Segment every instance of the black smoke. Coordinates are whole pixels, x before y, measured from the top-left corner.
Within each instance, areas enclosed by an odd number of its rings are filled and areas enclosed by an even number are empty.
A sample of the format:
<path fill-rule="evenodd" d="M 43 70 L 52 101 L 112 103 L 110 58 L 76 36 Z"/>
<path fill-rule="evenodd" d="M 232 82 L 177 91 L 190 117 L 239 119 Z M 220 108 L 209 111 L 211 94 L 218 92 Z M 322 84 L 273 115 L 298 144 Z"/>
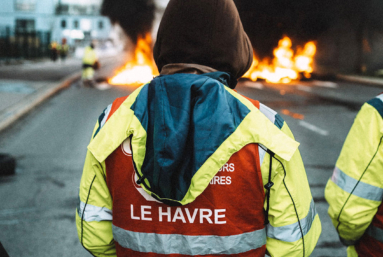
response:
<path fill-rule="evenodd" d="M 104 0 L 102 4 L 101 10 L 101 14 L 109 17 L 112 23 L 118 23 L 129 37 L 130 37 L 134 44 L 137 42 L 138 37 L 143 36 L 147 33 L 151 31 L 154 18 L 155 6 L 153 0 Z"/>
<path fill-rule="evenodd" d="M 332 4 L 335 0 L 295 0 L 291 1 L 273 0 L 235 0 L 244 28 L 259 56 L 263 57 L 268 56 L 272 56 L 272 51 L 277 45 L 279 40 L 285 35 L 289 36 L 296 43 L 306 42 L 310 40 L 314 40 L 322 33 L 327 30 L 339 15 L 337 6 Z"/>
<path fill-rule="evenodd" d="M 234 0 L 237 6 L 244 28 L 247 33 L 258 56 L 262 58 L 268 56 L 272 56 L 272 51 L 277 45 L 280 38 L 284 35 L 289 36 L 295 44 L 300 45 L 310 40 L 319 40 L 325 36 L 331 35 L 333 42 L 342 42 L 341 37 L 348 33 L 342 33 L 338 35 L 334 35 L 333 29 L 348 28 L 353 38 L 350 38 L 348 46 L 352 43 L 353 51 L 345 52 L 341 55 L 354 55 L 356 70 L 363 64 L 365 56 L 363 45 L 366 40 L 370 43 L 370 47 L 373 47 L 374 43 L 380 43 L 375 39 L 379 35 L 383 34 L 383 0 Z M 336 50 L 339 54 L 343 48 L 346 47 L 343 42 Z M 339 62 L 334 59 L 333 62 Z"/>

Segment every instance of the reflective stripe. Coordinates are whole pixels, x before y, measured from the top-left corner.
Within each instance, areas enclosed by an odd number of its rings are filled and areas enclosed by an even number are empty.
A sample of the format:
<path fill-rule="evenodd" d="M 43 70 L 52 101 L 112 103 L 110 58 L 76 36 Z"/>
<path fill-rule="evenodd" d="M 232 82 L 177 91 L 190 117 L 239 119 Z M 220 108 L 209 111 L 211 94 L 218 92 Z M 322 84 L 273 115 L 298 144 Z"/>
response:
<path fill-rule="evenodd" d="M 363 182 L 357 180 L 349 176 L 339 169 L 340 168 L 335 167 L 331 180 L 338 186 L 345 191 L 359 197 L 370 200 L 378 201 L 382 201 L 383 197 L 383 189 Z"/>
<path fill-rule="evenodd" d="M 383 244 L 383 229 L 376 227 L 372 225 L 370 225 L 366 232 L 368 235 L 372 237 L 378 241 L 382 242 Z"/>
<path fill-rule="evenodd" d="M 274 227 L 269 224 L 267 226 L 267 237 L 276 239 L 287 242 L 294 242 L 302 238 L 300 227 L 298 222 L 296 222 L 296 223 L 280 227 Z M 310 208 L 308 213 L 306 217 L 300 220 L 300 224 L 302 228 L 303 235 L 305 236 L 310 230 L 315 217 L 317 213 L 313 199 L 310 204 Z"/>
<path fill-rule="evenodd" d="M 284 121 L 282 117 L 275 111 L 268 107 L 260 103 L 260 107 L 259 110 L 275 125 L 280 129 L 282 128 Z"/>
<path fill-rule="evenodd" d="M 104 112 L 105 115 L 103 119 L 100 124 L 101 129 L 103 127 L 105 123 L 108 118 L 109 114 L 111 110 L 112 104 L 108 105 Z"/>
<path fill-rule="evenodd" d="M 379 98 L 383 103 L 383 94 L 381 94 L 376 97 L 377 98 Z"/>
<path fill-rule="evenodd" d="M 260 165 L 261 167 L 266 153 L 267 148 L 265 146 L 258 144 L 259 160 Z"/>
<path fill-rule="evenodd" d="M 275 122 L 275 117 L 277 114 L 277 112 L 268 107 L 261 103 L 260 102 L 260 106 L 259 110 L 273 123 Z"/>
<path fill-rule="evenodd" d="M 259 109 L 273 124 L 275 124 L 280 130 L 283 125 L 283 120 L 277 113 L 277 112 L 272 109 L 261 103 L 260 102 Z M 262 147 L 258 145 L 260 166 L 262 166 L 262 165 L 267 149 L 266 147 L 262 145 Z"/>
<path fill-rule="evenodd" d="M 146 233 L 136 232 L 125 230 L 112 224 L 114 240 L 119 243 L 120 246 L 139 252 L 162 254 L 204 255 L 211 254 L 238 254 L 259 248 L 266 244 L 266 238 L 265 229 L 258 230 L 242 234 L 229 236 L 207 236 L 201 235 L 195 236 L 176 234 L 166 234 Z"/>
<path fill-rule="evenodd" d="M 100 130 L 104 125 L 106 121 L 108 118 L 112 105 L 111 103 L 107 108 L 106 107 L 100 116 L 99 115 L 98 122 L 99 125 L 96 131 L 93 136 L 94 137 L 98 134 Z"/>
<path fill-rule="evenodd" d="M 80 218 L 83 218 L 83 220 L 88 222 L 93 221 L 111 221 L 112 219 L 112 211 L 107 208 L 94 206 L 95 205 L 86 204 L 86 209 L 85 207 L 85 203 L 79 200 L 79 203 L 77 207 L 78 214 Z M 85 208 L 84 216 L 83 214 L 84 208 Z"/>

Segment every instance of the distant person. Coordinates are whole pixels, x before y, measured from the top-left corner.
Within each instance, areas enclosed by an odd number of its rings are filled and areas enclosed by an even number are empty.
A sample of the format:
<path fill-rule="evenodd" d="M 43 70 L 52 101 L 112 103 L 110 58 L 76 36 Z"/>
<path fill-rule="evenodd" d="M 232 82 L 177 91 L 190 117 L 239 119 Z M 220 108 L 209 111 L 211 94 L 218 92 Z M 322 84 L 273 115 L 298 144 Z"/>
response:
<path fill-rule="evenodd" d="M 253 52 L 249 39 L 243 29 L 236 6 L 232 0 L 171 0 L 163 16 L 154 48 L 154 58 L 161 75 L 134 91 L 130 96 L 118 98 L 104 110 L 98 120 L 89 145 L 80 186 L 76 220 L 79 239 L 83 246 L 95 256 L 239 256 L 265 256 L 266 251 L 272 256 L 309 256 L 315 247 L 321 232 L 321 225 L 310 190 L 298 146 L 288 126 L 277 113 L 259 102 L 242 96 L 234 90 L 237 80 L 251 67 Z"/>
<path fill-rule="evenodd" d="M 55 41 L 53 41 L 50 45 L 51 57 L 51 59 L 54 63 L 58 58 L 58 43 Z"/>
<path fill-rule="evenodd" d="M 69 50 L 69 44 L 68 46 L 66 38 L 63 38 L 62 41 L 60 48 L 60 59 L 63 61 L 65 61 L 67 57 Z"/>
<path fill-rule="evenodd" d="M 383 94 L 380 94 L 363 105 L 356 118 L 345 141 L 332 176 L 328 182 L 325 191 L 325 197 L 330 206 L 328 212 L 343 244 L 348 246 L 347 253 L 349 257 L 360 256 L 383 256 L 383 207 L 382 203 L 383 191 Z"/>
<path fill-rule="evenodd" d="M 99 67 L 99 63 L 97 55 L 95 49 L 94 43 L 91 43 L 90 45 L 86 47 L 84 51 L 84 55 L 82 60 L 83 64 L 82 69 L 82 81 L 84 86 L 89 87 L 94 87 L 94 76 L 95 72 Z"/>

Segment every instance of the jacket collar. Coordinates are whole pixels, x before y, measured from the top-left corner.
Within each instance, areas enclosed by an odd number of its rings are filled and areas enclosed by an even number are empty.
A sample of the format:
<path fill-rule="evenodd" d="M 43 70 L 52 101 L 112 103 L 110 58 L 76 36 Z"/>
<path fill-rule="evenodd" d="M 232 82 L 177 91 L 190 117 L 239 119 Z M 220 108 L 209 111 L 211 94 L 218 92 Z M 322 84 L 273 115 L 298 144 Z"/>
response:
<path fill-rule="evenodd" d="M 171 75 L 177 73 L 182 73 L 201 74 L 214 72 L 218 71 L 210 67 L 202 65 L 189 63 L 171 63 L 173 64 L 168 64 L 163 67 L 160 73 L 162 75 Z"/>
<path fill-rule="evenodd" d="M 105 124 L 103 128 L 91 142 L 88 146 L 88 149 L 99 162 L 103 162 L 116 148 L 120 146 L 122 142 L 137 130 L 137 125 L 133 121 L 137 120 L 131 108 L 143 86 L 131 94 L 114 114 Z M 300 144 L 281 131 L 263 115 L 261 113 L 254 105 L 242 96 L 230 89 L 226 89 L 229 91 L 250 109 L 253 117 L 256 121 L 256 126 L 252 131 L 254 139 L 255 137 L 254 143 L 259 143 L 265 146 L 283 159 L 289 161 Z M 122 120 L 121 117 L 125 117 Z"/>

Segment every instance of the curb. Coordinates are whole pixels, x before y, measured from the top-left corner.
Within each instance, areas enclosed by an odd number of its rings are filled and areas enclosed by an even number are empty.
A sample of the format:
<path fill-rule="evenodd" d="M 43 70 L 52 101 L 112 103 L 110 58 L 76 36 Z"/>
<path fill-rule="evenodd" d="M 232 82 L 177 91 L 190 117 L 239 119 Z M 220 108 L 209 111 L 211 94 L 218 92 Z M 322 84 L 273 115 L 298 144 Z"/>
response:
<path fill-rule="evenodd" d="M 58 83 L 51 86 L 46 86 L 44 90 L 40 90 L 25 97 L 23 100 L 16 104 L 7 108 L 0 113 L 0 131 L 5 129 L 21 117 L 26 114 L 34 108 L 50 97 L 55 94 L 59 91 L 69 86 L 76 80 L 81 77 L 81 71 L 73 74 L 66 77 Z"/>
<path fill-rule="evenodd" d="M 341 79 L 347 81 L 360 83 L 364 83 L 377 86 L 383 87 L 383 79 L 379 78 L 366 77 L 362 76 L 348 75 L 338 74 L 335 76 L 339 79 Z"/>

